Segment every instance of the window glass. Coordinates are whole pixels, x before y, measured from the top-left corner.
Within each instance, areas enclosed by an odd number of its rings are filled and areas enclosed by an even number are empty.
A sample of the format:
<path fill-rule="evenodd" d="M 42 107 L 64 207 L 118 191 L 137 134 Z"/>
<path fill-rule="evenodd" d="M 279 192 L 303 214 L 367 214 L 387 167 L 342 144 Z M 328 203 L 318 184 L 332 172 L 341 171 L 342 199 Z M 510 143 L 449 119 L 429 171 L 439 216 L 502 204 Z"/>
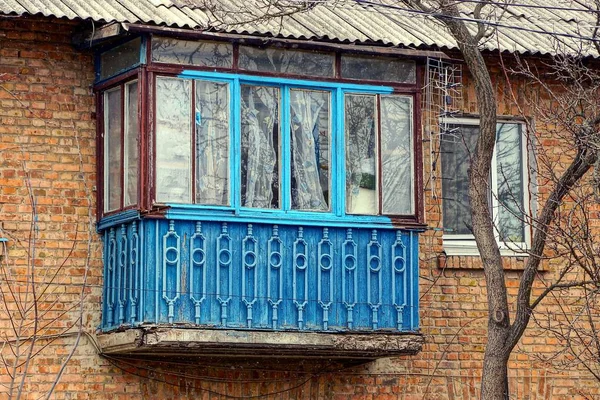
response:
<path fill-rule="evenodd" d="M 378 214 L 377 168 L 376 111 L 376 95 L 345 95 L 346 181 L 346 212 L 352 214 Z"/>
<path fill-rule="evenodd" d="M 104 97 L 104 112 L 105 118 L 104 125 L 104 172 L 105 176 L 104 189 L 105 196 L 104 203 L 104 207 L 105 211 L 111 211 L 121 208 L 122 189 L 121 174 L 122 161 L 121 140 L 121 122 L 122 118 L 121 87 L 105 92 Z"/>
<path fill-rule="evenodd" d="M 526 211 L 524 205 L 524 156 L 522 146 L 522 128 L 520 124 L 510 123 L 498 123 L 497 128 L 496 150 L 492 163 L 492 167 L 495 171 L 495 177 L 490 178 L 490 196 L 496 206 L 493 210 L 493 214 L 500 241 L 520 243 L 525 242 L 525 228 L 523 215 Z M 468 194 L 468 175 L 469 161 L 474 150 L 479 133 L 479 125 L 448 125 L 449 130 L 456 132 L 455 140 L 451 140 L 451 136 L 441 142 L 443 210 L 444 229 L 450 235 L 472 235 L 472 223 L 470 206 Z"/>
<path fill-rule="evenodd" d="M 334 77 L 334 71 L 335 57 L 333 53 L 323 53 L 307 51 L 290 50 L 286 50 L 274 48 L 261 49 L 247 46 L 240 46 L 239 53 L 239 68 L 246 70 L 264 72 L 275 72 L 289 74 L 318 76 L 325 77 Z"/>
<path fill-rule="evenodd" d="M 196 181 L 196 203 L 204 204 L 223 205 L 229 205 L 229 91 L 228 84 L 197 80 L 196 84 L 195 99 L 195 111 Z"/>
<path fill-rule="evenodd" d="M 138 81 L 125 84 L 125 102 L 126 108 L 125 117 L 124 164 L 124 186 L 125 190 L 124 203 L 125 207 L 132 205 L 137 204 L 138 200 L 138 167 L 139 149 L 138 142 L 139 138 L 138 119 Z"/>
<path fill-rule="evenodd" d="M 469 161 L 474 150 L 479 133 L 479 125 L 449 125 L 449 129 L 457 132 L 455 137 L 450 137 L 441 140 L 441 155 L 443 176 L 442 181 L 443 203 L 443 222 L 445 231 L 452 235 L 463 234 L 472 235 L 472 229 L 470 205 L 468 194 L 468 175 Z"/>
<path fill-rule="evenodd" d="M 161 202 L 191 203 L 191 81 L 175 78 L 157 77 L 156 82 L 156 188 L 156 201 Z"/>
<path fill-rule="evenodd" d="M 498 125 L 496 149 L 497 155 L 497 193 L 499 205 L 498 212 L 498 228 L 501 241 L 512 242 L 525 242 L 523 214 L 525 210 L 523 200 L 524 196 L 523 167 L 522 136 L 520 124 L 503 123 Z"/>
<path fill-rule="evenodd" d="M 344 78 L 365 80 L 390 81 L 404 83 L 416 83 L 416 65 L 414 61 L 399 60 L 391 58 L 386 58 L 370 56 L 364 56 L 342 55 L 341 60 L 341 76 Z"/>
<path fill-rule="evenodd" d="M 330 92 L 299 90 L 290 90 L 291 170 L 291 185 L 292 209 L 325 211 L 329 209 L 330 165 Z"/>
<path fill-rule="evenodd" d="M 140 62 L 140 58 L 141 38 L 137 38 L 105 52 L 100 55 L 100 78 L 105 79 L 136 65 Z"/>
<path fill-rule="evenodd" d="M 241 92 L 241 203 L 244 207 L 267 208 L 280 208 L 280 128 L 279 115 L 280 93 L 279 88 L 247 85 L 241 85 Z"/>
<path fill-rule="evenodd" d="M 414 213 L 414 203 L 413 180 L 414 175 L 412 117 L 412 98 L 401 96 L 381 96 L 381 162 L 382 184 L 382 214 L 407 215 Z"/>
<path fill-rule="evenodd" d="M 191 41 L 160 37 L 152 37 L 152 61 L 166 63 L 213 67 L 230 68 L 233 66 L 233 47 L 231 43 L 203 41 Z"/>

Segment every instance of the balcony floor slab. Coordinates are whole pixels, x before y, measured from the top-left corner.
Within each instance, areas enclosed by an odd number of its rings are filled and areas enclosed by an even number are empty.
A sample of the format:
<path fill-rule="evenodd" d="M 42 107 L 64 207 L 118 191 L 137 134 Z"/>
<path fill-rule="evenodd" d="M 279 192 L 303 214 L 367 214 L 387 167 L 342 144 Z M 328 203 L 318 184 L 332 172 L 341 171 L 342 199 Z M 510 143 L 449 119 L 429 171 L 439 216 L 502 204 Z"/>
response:
<path fill-rule="evenodd" d="M 133 327 L 125 330 L 100 334 L 97 338 L 103 354 L 119 356 L 133 355 L 154 356 L 193 356 L 270 357 L 282 357 L 287 358 L 300 357 L 354 359 L 373 359 L 408 354 L 414 354 L 420 351 L 424 340 L 422 335 L 415 333 L 401 333 L 375 332 L 371 333 L 345 332 L 297 332 L 285 331 L 281 332 L 241 330 L 183 328 L 163 326 Z"/>

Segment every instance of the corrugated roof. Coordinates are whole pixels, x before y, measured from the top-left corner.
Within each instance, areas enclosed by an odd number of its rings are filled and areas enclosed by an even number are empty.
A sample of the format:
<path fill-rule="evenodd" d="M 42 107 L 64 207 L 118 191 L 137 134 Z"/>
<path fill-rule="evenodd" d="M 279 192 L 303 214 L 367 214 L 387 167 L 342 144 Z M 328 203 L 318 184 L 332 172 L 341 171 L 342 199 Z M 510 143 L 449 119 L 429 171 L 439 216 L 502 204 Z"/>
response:
<path fill-rule="evenodd" d="M 214 29 L 229 32 L 302 39 L 333 40 L 343 42 L 362 43 L 414 47 L 456 48 L 456 44 L 445 30 L 429 16 L 408 8 L 393 0 L 355 0 L 315 1 L 309 11 L 288 14 L 286 9 L 271 7 L 268 12 L 280 14 L 277 18 L 259 18 L 269 0 L 245 0 L 242 6 L 235 0 L 0 0 L 0 13 L 16 15 L 39 15 L 71 19 L 89 19 L 100 22 L 117 22 L 147 24 L 193 29 Z M 503 11 L 496 8 L 496 19 L 498 35 L 494 35 L 484 44 L 487 49 L 500 49 L 512 52 L 552 54 L 560 47 L 574 53 L 583 48 L 584 54 L 598 56 L 591 39 L 596 22 L 596 15 L 588 9 L 594 9 L 593 0 L 554 0 L 552 6 L 547 5 L 548 0 L 516 0 Z M 473 18 L 471 10 L 476 1 L 462 3 L 463 17 L 469 20 Z M 298 0 L 286 0 L 285 4 L 291 7 L 305 3 Z"/>

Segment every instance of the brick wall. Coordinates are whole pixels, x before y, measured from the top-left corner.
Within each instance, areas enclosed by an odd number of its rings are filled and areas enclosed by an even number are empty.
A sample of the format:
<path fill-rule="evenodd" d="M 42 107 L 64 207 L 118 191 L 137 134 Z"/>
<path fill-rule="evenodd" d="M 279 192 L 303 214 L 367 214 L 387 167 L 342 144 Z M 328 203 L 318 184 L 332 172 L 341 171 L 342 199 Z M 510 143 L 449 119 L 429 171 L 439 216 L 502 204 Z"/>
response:
<path fill-rule="evenodd" d="M 383 360 L 352 368 L 327 363 L 316 367 L 305 362 L 249 361 L 225 365 L 217 360 L 118 360 L 98 357 L 94 341 L 95 328 L 99 324 L 102 277 L 101 242 L 94 230 L 95 188 L 95 108 L 91 88 L 93 80 L 93 60 L 90 52 L 73 50 L 69 40 L 78 23 L 54 19 L 28 18 L 0 18 L 0 237 L 9 238 L 8 253 L 2 259 L 0 315 L 0 347 L 4 361 L 0 362 L 0 397 L 7 397 L 14 374 L 13 395 L 17 394 L 22 380 L 22 398 L 37 399 L 49 390 L 73 348 L 77 345 L 63 372 L 52 398 L 63 399 L 199 398 L 206 399 L 259 396 L 270 399 L 476 399 L 486 331 L 485 282 L 476 258 L 458 257 L 448 261 L 446 269 L 437 268 L 442 234 L 431 231 L 421 236 L 421 328 L 428 341 L 420 355 Z M 543 361 L 558 350 L 556 338 L 532 324 L 510 360 L 511 385 L 515 399 L 547 399 L 600 398 L 600 384 L 579 368 L 566 368 L 569 358 L 559 357 L 552 365 Z M 515 295 L 524 258 L 507 258 L 507 284 L 510 295 Z M 500 112 L 508 115 L 517 113 L 499 72 L 496 71 Z M 439 226 L 440 199 L 426 198 L 428 223 Z M 468 87 L 464 95 L 469 112 L 476 112 L 472 87 Z M 542 312 L 553 313 L 555 302 L 564 298 L 543 303 Z M 425 174 L 431 174 L 429 156 L 425 151 Z M 77 336 L 80 317 L 84 334 Z M 541 277 L 550 280 L 551 271 Z M 536 293 L 544 286 L 539 282 Z"/>

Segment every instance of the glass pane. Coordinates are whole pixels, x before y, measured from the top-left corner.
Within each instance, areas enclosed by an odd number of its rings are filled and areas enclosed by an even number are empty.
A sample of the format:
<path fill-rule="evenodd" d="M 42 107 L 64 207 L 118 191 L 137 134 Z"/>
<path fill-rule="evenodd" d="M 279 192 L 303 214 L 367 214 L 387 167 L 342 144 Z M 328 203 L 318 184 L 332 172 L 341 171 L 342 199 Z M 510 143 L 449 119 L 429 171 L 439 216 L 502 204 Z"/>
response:
<path fill-rule="evenodd" d="M 231 43 L 200 41 L 191 41 L 160 37 L 152 37 L 152 61 L 156 62 L 214 67 L 229 68 L 233 67 L 233 47 Z"/>
<path fill-rule="evenodd" d="M 139 139 L 138 118 L 138 81 L 126 84 L 125 94 L 126 98 L 125 131 L 125 149 L 124 172 L 125 184 L 124 182 L 125 191 L 124 206 L 135 205 L 138 201 L 138 170 L 139 148 L 138 143 Z"/>
<path fill-rule="evenodd" d="M 365 80 L 388 81 L 407 83 L 416 83 L 416 66 L 414 61 L 398 60 L 390 58 L 386 58 L 367 56 L 358 56 L 342 55 L 341 62 L 341 76 L 345 78 Z"/>
<path fill-rule="evenodd" d="M 175 78 L 157 77 L 156 82 L 156 201 L 163 202 L 190 203 L 191 197 L 191 81 Z"/>
<path fill-rule="evenodd" d="M 383 214 L 405 215 L 414 214 L 414 193 L 413 188 L 414 166 L 413 157 L 412 98 L 397 96 L 381 96 L 381 142 L 382 188 L 383 199 L 382 204 L 382 210 Z"/>
<path fill-rule="evenodd" d="M 279 110 L 280 94 L 278 88 L 242 85 L 241 90 L 241 183 L 242 190 L 241 197 L 242 206 L 246 207 L 267 208 L 280 208 L 279 179 L 280 163 L 279 159 L 280 149 L 280 135 Z"/>
<path fill-rule="evenodd" d="M 307 51 L 290 50 L 286 50 L 274 48 L 261 49 L 252 47 L 240 46 L 239 53 L 239 68 L 246 70 L 264 72 L 274 72 L 290 74 L 330 77 L 334 77 L 334 69 L 335 57 L 333 53 L 323 53 Z"/>
<path fill-rule="evenodd" d="M 376 131 L 376 95 L 345 95 L 345 129 L 346 151 L 346 212 L 353 214 L 378 214 L 377 176 L 377 150 Z"/>
<path fill-rule="evenodd" d="M 291 181 L 292 209 L 325 211 L 329 209 L 330 166 L 330 96 L 329 92 L 298 90 L 290 90 L 290 101 L 291 163 L 292 174 Z"/>
<path fill-rule="evenodd" d="M 105 211 L 111 211 L 121 208 L 122 187 L 121 176 L 121 163 L 122 159 L 121 142 L 121 122 L 122 118 L 121 91 L 120 87 L 112 90 L 105 92 L 104 97 L 104 113 L 105 117 L 104 136 L 104 172 L 105 176 L 104 183 L 104 207 Z"/>
<path fill-rule="evenodd" d="M 521 243 L 525 241 L 523 215 L 525 210 L 523 201 L 524 195 L 522 145 L 521 124 L 516 124 L 503 123 L 498 125 L 497 132 L 497 191 L 499 205 L 498 214 L 498 227 L 501 241 Z"/>
<path fill-rule="evenodd" d="M 105 79 L 116 74 L 132 67 L 140 62 L 140 58 L 141 38 L 136 38 L 101 54 L 100 59 L 100 78 Z"/>
<path fill-rule="evenodd" d="M 229 93 L 228 84 L 203 81 L 196 81 L 195 106 L 196 161 L 196 202 L 202 204 L 229 205 Z"/>
<path fill-rule="evenodd" d="M 443 223 L 445 232 L 452 235 L 463 234 L 472 234 L 472 223 L 468 190 L 468 170 L 472 152 L 474 151 L 479 133 L 479 125 L 449 125 L 449 130 L 457 129 L 455 140 L 441 140 L 442 180 L 443 212 Z"/>

